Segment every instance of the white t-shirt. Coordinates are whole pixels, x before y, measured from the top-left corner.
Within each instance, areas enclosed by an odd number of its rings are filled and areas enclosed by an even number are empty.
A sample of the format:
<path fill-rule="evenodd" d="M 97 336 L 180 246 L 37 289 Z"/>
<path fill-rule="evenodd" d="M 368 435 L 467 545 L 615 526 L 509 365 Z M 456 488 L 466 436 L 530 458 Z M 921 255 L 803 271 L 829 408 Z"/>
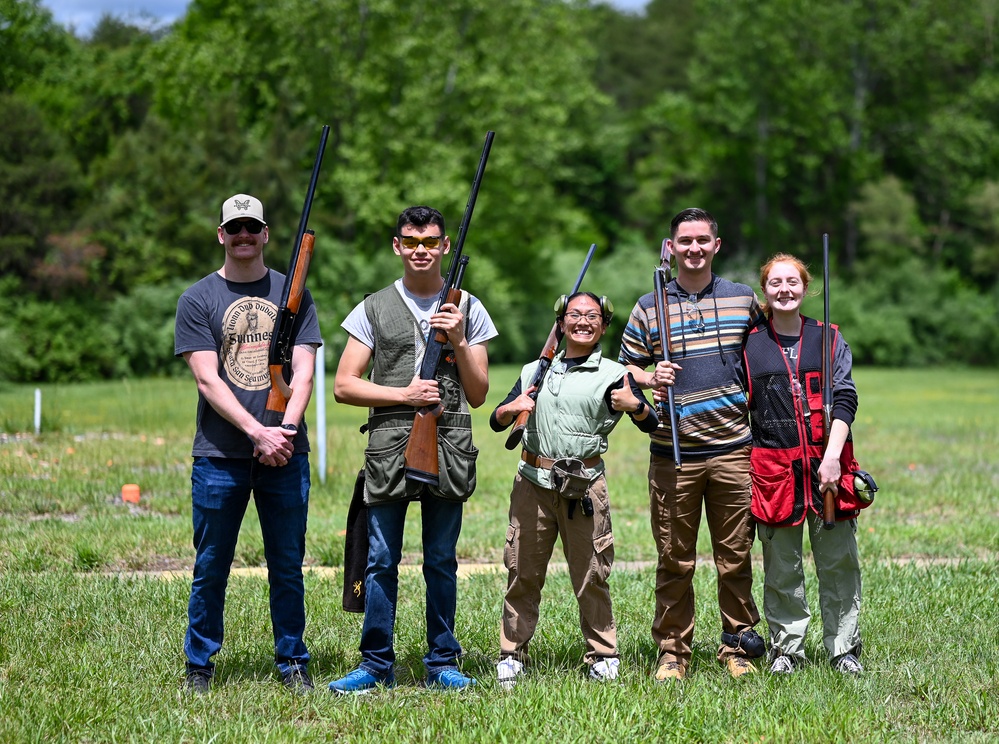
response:
<path fill-rule="evenodd" d="M 466 338 L 469 346 L 484 343 L 497 336 L 498 332 L 486 309 L 478 299 L 470 295 L 466 334 Z M 416 296 L 406 289 L 401 279 L 397 279 L 393 284 L 405 303 L 419 322 L 421 329 L 426 336 L 430 332 L 429 319 L 435 310 L 440 295 L 425 298 Z M 375 342 L 373 330 L 366 313 L 363 300 L 348 315 L 341 324 L 348 333 L 370 349 L 374 350 Z"/>

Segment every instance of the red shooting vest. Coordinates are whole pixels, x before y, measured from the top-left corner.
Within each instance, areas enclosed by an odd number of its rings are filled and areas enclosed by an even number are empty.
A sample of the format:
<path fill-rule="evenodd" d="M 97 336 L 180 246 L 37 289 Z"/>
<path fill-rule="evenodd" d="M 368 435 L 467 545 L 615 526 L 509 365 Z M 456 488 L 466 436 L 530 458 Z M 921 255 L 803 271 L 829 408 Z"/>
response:
<path fill-rule="evenodd" d="M 748 335 L 744 353 L 749 396 L 749 406 L 753 445 L 751 457 L 752 513 L 758 522 L 779 527 L 795 526 L 803 522 L 807 510 L 822 516 L 822 499 L 818 492 L 818 469 L 823 452 L 822 381 L 822 323 L 810 318 L 803 318 L 797 364 L 787 358 L 769 322 L 757 325 Z M 852 472 L 860 467 L 854 459 L 852 435 L 847 439 L 840 458 L 842 471 L 836 499 L 836 521 L 855 518 L 866 504 L 856 498 Z M 832 325 L 832 349 L 836 348 L 837 327 Z M 798 394 L 795 381 L 802 394 Z"/>

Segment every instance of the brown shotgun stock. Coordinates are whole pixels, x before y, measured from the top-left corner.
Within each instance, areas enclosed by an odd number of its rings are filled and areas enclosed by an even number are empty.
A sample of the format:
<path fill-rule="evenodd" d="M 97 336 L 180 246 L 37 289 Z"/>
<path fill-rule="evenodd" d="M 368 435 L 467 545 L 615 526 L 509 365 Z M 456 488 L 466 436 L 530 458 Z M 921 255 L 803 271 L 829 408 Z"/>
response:
<path fill-rule="evenodd" d="M 416 415 L 404 455 L 406 479 L 436 487 L 440 485 L 438 448 L 437 423 L 444 410 L 443 401 L 436 406 L 425 406 L 417 410 Z M 462 253 L 475 204 L 495 134 L 492 130 L 488 131 L 465 210 L 452 251 L 452 257 L 435 311 L 440 312 L 443 305 L 449 302 L 458 304 L 462 278 L 469 259 Z M 420 379 L 426 380 L 435 379 L 448 340 L 446 334 L 438 330 L 429 333 L 419 374 Z"/>
<path fill-rule="evenodd" d="M 434 406 L 425 406 L 417 410 L 405 454 L 406 477 L 411 479 L 435 485 L 439 482 L 438 422 L 444 411 L 443 401 Z M 463 261 L 455 286 L 446 293 L 446 303 L 459 304 L 461 296 L 460 286 L 464 265 L 468 262 L 468 257 L 462 257 Z M 438 329 L 432 336 L 433 340 L 442 345 L 448 343 L 447 335 Z"/>
<path fill-rule="evenodd" d="M 305 291 L 306 279 L 313 254 L 315 237 L 313 231 L 308 230 L 303 237 L 299 250 L 299 258 L 294 268 L 294 272 L 290 279 L 287 309 L 293 316 L 298 314 Z M 287 403 L 291 396 L 292 390 L 284 377 L 284 361 L 271 359 L 269 365 L 271 384 L 266 406 L 269 417 L 276 420 L 276 424 L 280 424 L 280 415 L 285 412 Z"/>
<path fill-rule="evenodd" d="M 545 343 L 540 357 L 539 366 L 540 376 L 542 380 L 545 373 L 550 366 L 564 336 L 557 321 L 553 326 Z M 520 444 L 530 416 L 529 411 L 522 411 L 517 415 L 510 433 L 505 443 L 505 447 L 510 450 L 514 449 Z M 534 400 L 537 397 L 535 390 Z M 540 367 L 544 367 L 543 372 Z"/>
<path fill-rule="evenodd" d="M 314 249 L 315 236 L 313 231 L 308 229 L 308 222 L 324 154 L 330 131 L 329 125 L 324 125 L 322 131 L 291 257 L 275 321 L 268 353 L 268 366 L 271 383 L 262 423 L 266 426 L 277 426 L 281 424 L 292 391 L 285 378 L 285 373 L 290 365 L 296 332 L 295 324 L 306 289 L 306 280 Z"/>

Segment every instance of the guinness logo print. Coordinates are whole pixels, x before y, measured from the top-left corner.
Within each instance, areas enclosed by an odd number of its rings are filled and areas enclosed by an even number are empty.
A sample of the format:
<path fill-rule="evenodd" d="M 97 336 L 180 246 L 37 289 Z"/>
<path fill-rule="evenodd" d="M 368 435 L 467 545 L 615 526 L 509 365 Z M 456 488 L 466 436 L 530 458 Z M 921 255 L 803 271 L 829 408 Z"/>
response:
<path fill-rule="evenodd" d="M 262 298 L 249 296 L 235 301 L 226 311 L 223 317 L 222 337 L 223 341 L 221 350 L 226 374 L 233 383 L 244 390 L 262 390 L 270 387 L 270 378 L 268 365 L 269 349 L 278 308 L 272 303 Z"/>

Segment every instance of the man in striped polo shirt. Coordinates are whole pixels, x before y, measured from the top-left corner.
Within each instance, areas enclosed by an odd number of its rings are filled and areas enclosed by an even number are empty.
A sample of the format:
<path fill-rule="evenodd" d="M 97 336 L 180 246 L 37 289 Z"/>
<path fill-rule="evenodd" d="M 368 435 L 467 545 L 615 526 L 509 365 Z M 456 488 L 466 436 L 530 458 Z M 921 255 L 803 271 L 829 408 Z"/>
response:
<path fill-rule="evenodd" d="M 685 209 L 673 218 L 666 248 L 677 261 L 676 277 L 666 286 L 671 362 L 664 362 L 654 295 L 646 294 L 635 304 L 623 336 L 619 361 L 627 366 L 642 388 L 655 390 L 656 401 L 666 404 L 666 386 L 673 384 L 682 467 L 678 472 L 673 457 L 669 415 L 659 415 L 660 428 L 651 434 L 650 483 L 651 524 L 659 555 L 656 576 L 656 604 L 652 633 L 660 652 L 654 677 L 660 682 L 685 678 L 690 661 L 694 627 L 694 598 L 692 582 L 696 564 L 696 544 L 703 503 L 711 539 L 717 575 L 722 634 L 717 657 L 734 678 L 755 670 L 749 659 L 763 655 L 765 644 L 753 628 L 760 618 L 752 593 L 751 549 L 753 540 L 749 462 L 751 440 L 741 351 L 748 331 L 763 315 L 752 288 L 723 279 L 712 272 L 712 262 L 721 245 L 715 219 L 703 209 Z"/>

